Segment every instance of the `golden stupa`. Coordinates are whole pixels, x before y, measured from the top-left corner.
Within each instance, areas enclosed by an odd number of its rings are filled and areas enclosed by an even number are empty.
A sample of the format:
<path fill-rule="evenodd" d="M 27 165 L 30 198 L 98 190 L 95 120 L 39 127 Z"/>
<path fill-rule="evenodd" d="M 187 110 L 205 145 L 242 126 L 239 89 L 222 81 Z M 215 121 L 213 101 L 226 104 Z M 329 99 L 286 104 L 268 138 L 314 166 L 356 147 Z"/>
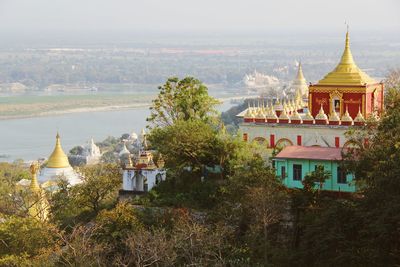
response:
<path fill-rule="evenodd" d="M 60 137 L 58 133 L 57 132 L 56 139 L 56 144 L 54 149 L 48 160 L 46 167 L 51 168 L 64 168 L 70 166 L 67 155 L 64 152 L 61 146 Z"/>
<path fill-rule="evenodd" d="M 339 63 L 334 70 L 329 73 L 321 80 L 316 84 L 319 85 L 358 85 L 373 84 L 378 83 L 374 79 L 369 76 L 358 67 L 355 63 L 350 49 L 349 36 L 348 30 L 346 34 L 345 48 Z"/>
<path fill-rule="evenodd" d="M 28 210 L 29 215 L 32 217 L 40 220 L 43 221 L 47 220 L 49 211 L 49 204 L 44 191 L 43 190 L 40 186 L 37 179 L 37 173 L 39 170 L 39 165 L 37 162 L 33 162 L 30 167 L 30 171 L 32 176 L 32 179 L 29 187 L 32 194 L 31 205 Z"/>

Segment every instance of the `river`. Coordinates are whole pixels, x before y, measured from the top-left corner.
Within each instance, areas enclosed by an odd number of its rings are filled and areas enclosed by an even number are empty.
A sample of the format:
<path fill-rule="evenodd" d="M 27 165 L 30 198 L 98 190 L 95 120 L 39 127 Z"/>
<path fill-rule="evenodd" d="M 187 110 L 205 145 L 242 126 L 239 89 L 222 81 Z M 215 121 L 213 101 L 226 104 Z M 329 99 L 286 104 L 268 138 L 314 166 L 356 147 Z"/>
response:
<path fill-rule="evenodd" d="M 26 161 L 49 156 L 54 148 L 55 138 L 56 132 L 59 131 L 64 151 L 67 152 L 74 146 L 83 144 L 92 137 L 97 141 L 102 141 L 108 136 L 113 136 L 118 137 L 125 133 L 130 133 L 133 131 L 139 134 L 141 130 L 146 126 L 146 118 L 149 114 L 149 108 L 134 108 L 136 109 L 94 112 L 72 113 L 60 115 L 31 118 L 19 119 L 0 120 L 0 156 L 7 155 L 7 158 L 1 157 L 0 161 L 12 161 L 16 159 L 22 159 Z M 219 111 L 224 111 L 233 105 L 228 100 L 219 106 Z"/>

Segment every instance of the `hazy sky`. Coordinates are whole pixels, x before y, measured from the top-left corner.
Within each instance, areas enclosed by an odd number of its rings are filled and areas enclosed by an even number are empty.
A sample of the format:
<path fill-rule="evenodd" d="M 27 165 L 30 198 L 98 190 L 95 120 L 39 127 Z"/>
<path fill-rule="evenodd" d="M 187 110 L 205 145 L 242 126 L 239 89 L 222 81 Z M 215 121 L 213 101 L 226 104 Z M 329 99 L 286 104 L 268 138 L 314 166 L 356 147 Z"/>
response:
<path fill-rule="evenodd" d="M 197 33 L 220 32 L 233 33 L 262 31 L 263 32 L 310 32 L 314 31 L 329 32 L 336 32 L 345 30 L 344 19 L 349 20 L 351 29 L 355 31 L 390 32 L 400 32 L 400 0 L 279 0 L 275 1 L 261 0 L 131 0 L 0 0 L 0 33 L 9 32 L 64 31 L 74 32 L 97 31 L 168 32 L 187 32 Z"/>

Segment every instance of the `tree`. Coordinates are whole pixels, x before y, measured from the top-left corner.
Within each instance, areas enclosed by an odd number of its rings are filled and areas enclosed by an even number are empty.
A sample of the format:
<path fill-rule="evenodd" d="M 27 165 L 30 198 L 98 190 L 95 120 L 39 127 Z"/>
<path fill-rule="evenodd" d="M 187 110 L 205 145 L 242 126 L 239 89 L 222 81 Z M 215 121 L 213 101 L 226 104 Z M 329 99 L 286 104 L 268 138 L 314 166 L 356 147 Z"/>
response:
<path fill-rule="evenodd" d="M 20 180 L 25 179 L 29 180 L 31 178 L 29 173 L 27 169 L 23 167 L 22 163 L 14 163 L 12 164 L 3 162 L 5 163 L 0 163 L 0 213 L 4 214 L 13 215 L 17 214 L 21 215 L 26 214 L 29 207 L 27 201 L 30 196 L 27 192 L 18 189 L 16 185 Z"/>
<path fill-rule="evenodd" d="M 214 216 L 235 228 L 236 233 L 236 242 L 240 242 L 243 246 L 242 250 L 247 251 L 247 255 L 253 264 L 266 264 L 273 262 L 272 258 L 277 248 L 283 248 L 282 244 L 276 243 L 279 224 L 289 207 L 288 200 L 288 196 L 284 187 L 275 175 L 274 171 L 270 167 L 266 166 L 264 161 L 257 154 L 243 162 L 236 170 L 226 185 L 221 188 L 223 196 L 220 200 L 220 206 L 215 211 Z"/>
<path fill-rule="evenodd" d="M 163 155 L 167 168 L 182 169 L 185 167 L 192 168 L 194 172 L 199 171 L 203 165 L 211 165 L 219 164 L 219 158 L 222 153 L 222 141 L 218 138 L 216 129 L 203 121 L 199 120 L 190 120 L 186 121 L 182 120 L 178 120 L 172 125 L 162 128 L 156 128 L 152 130 L 149 140 L 154 148 Z"/>
<path fill-rule="evenodd" d="M 94 218 L 101 209 L 111 206 L 117 201 L 117 192 L 121 184 L 121 177 L 118 165 L 106 164 L 99 164 L 84 167 L 79 170 L 83 176 L 83 182 L 74 186 L 70 186 L 66 181 L 60 180 L 58 184 L 58 190 L 52 194 L 50 199 L 51 213 L 51 219 L 55 222 L 63 227 L 71 227 L 80 223 L 85 223 Z"/>
<path fill-rule="evenodd" d="M 153 100 L 153 103 L 151 107 L 151 115 L 147 120 L 150 124 L 150 128 L 169 126 L 179 120 L 183 120 L 198 119 L 207 122 L 211 120 L 216 113 L 215 107 L 219 102 L 208 94 L 208 89 L 202 82 L 192 77 L 187 77 L 181 80 L 175 77 L 168 79 L 165 84 L 159 87 L 159 93 L 157 99 Z"/>
<path fill-rule="evenodd" d="M 360 202 L 358 208 L 363 222 L 360 231 L 360 249 L 361 253 L 360 258 L 364 264 L 381 265 L 394 265 L 400 263 L 400 227 L 399 223 L 400 219 L 400 179 L 400 161 L 400 92 L 397 90 L 390 90 L 387 97 L 386 111 L 378 125 L 375 132 L 368 140 L 369 145 L 369 149 L 360 150 L 357 154 L 357 161 L 353 162 L 356 172 L 356 178 L 358 182 L 364 185 L 363 191 L 364 197 Z"/>
<path fill-rule="evenodd" d="M 86 166 L 80 170 L 83 176 L 83 183 L 77 185 L 73 187 L 74 192 L 75 190 L 76 201 L 78 205 L 89 208 L 96 213 L 100 210 L 101 206 L 116 200 L 117 192 L 121 185 L 121 176 L 119 166 L 110 164 L 100 164 L 98 165 Z"/>
<path fill-rule="evenodd" d="M 83 147 L 81 146 L 76 146 L 72 148 L 69 152 L 70 155 L 82 155 L 83 151 Z"/>
<path fill-rule="evenodd" d="M 2 218 L 2 222 L 0 225 L 0 262 L 8 257 L 13 256 L 21 259 L 26 258 L 32 258 L 40 254 L 43 250 L 51 248 L 56 245 L 56 237 L 58 233 L 57 229 L 51 224 L 42 222 L 34 218 L 28 217 L 24 218 L 15 216 L 9 216 L 11 217 Z"/>
<path fill-rule="evenodd" d="M 112 151 L 108 151 L 103 154 L 102 154 L 101 158 L 101 162 L 106 164 L 117 163 L 119 158 L 118 157 L 116 153 Z"/>
<path fill-rule="evenodd" d="M 331 177 L 331 173 L 327 171 L 324 171 L 324 167 L 322 166 L 317 166 L 316 170 L 306 175 L 302 181 L 303 186 L 301 194 L 303 197 L 302 203 L 300 205 L 304 206 L 302 207 L 307 207 L 314 206 L 318 205 L 318 202 L 322 188 L 324 182 Z"/>
<path fill-rule="evenodd" d="M 398 69 L 392 69 L 387 76 L 385 80 L 385 86 L 391 90 L 399 90 L 400 88 L 400 68 L 396 68 Z"/>

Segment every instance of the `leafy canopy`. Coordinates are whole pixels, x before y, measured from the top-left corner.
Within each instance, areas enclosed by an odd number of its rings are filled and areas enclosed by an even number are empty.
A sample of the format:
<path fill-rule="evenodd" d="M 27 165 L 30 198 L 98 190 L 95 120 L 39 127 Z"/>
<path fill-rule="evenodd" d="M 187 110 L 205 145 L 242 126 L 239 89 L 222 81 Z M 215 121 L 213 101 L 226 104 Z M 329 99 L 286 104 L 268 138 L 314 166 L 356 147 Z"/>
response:
<path fill-rule="evenodd" d="M 187 77 L 181 80 L 175 77 L 172 77 L 167 80 L 165 84 L 159 87 L 159 93 L 157 98 L 153 102 L 151 108 L 151 114 L 147 121 L 150 122 L 150 128 L 169 126 L 179 120 L 199 119 L 208 122 L 216 113 L 215 107 L 219 102 L 208 94 L 208 88 L 200 81 L 192 77 Z"/>

